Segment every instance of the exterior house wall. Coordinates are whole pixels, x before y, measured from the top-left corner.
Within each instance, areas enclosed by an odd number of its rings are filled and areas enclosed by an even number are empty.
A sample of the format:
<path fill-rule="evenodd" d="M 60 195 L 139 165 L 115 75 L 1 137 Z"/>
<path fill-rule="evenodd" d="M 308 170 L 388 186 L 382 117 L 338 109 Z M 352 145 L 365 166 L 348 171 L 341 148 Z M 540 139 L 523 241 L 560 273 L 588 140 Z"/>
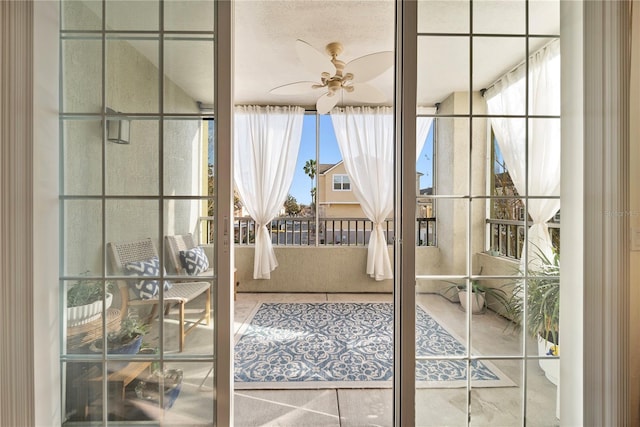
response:
<path fill-rule="evenodd" d="M 366 218 L 355 196 L 353 190 L 347 191 L 337 191 L 333 190 L 333 175 L 348 175 L 343 162 L 339 162 L 335 166 L 318 176 L 318 199 L 319 207 L 324 210 L 324 217 L 331 218 Z"/>
<path fill-rule="evenodd" d="M 163 181 L 165 195 L 199 195 L 201 191 L 201 122 L 197 120 L 165 121 L 164 126 L 164 159 L 159 158 L 160 127 L 158 120 L 131 120 L 129 145 L 106 142 L 105 151 L 105 189 L 107 195 L 159 195 L 159 163 L 164 160 L 164 169 L 172 177 Z M 78 274 L 88 271 L 97 274 L 102 270 L 104 245 L 110 241 L 132 240 L 152 237 L 159 248 L 158 202 L 151 200 L 109 200 L 105 201 L 106 242 L 102 242 L 102 202 L 98 200 L 78 200 L 64 202 L 63 212 L 66 228 L 63 232 L 65 274 Z M 159 112 L 158 97 L 159 70 L 151 61 L 141 54 L 127 41 L 107 41 L 106 94 L 107 106 L 115 111 L 130 112 Z M 63 122 L 64 159 L 64 193 L 71 195 L 100 195 L 102 190 L 102 126 L 100 120 L 68 121 Z M 87 112 L 96 113 L 101 111 L 101 71 L 102 58 L 100 41 L 82 40 L 63 41 L 62 52 L 64 86 L 62 94 L 65 112 Z M 181 200 L 165 202 L 165 234 L 191 233 L 201 212 L 200 201 Z M 173 112 L 197 112 L 197 103 L 170 81 L 165 79 L 166 91 L 165 110 Z M 81 16 L 87 26 L 87 20 L 98 18 L 78 2 L 77 9 L 67 9 L 66 19 Z M 140 211 L 150 214 L 141 217 Z"/>

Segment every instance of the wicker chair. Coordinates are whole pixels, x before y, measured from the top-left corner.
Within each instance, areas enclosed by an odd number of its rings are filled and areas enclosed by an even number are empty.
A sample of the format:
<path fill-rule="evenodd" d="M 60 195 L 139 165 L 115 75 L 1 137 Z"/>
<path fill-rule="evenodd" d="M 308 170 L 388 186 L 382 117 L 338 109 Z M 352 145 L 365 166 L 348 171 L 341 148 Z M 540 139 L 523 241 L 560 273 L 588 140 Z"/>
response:
<path fill-rule="evenodd" d="M 165 236 L 165 246 L 167 254 L 168 262 L 167 264 L 174 270 L 175 274 L 182 275 L 186 275 L 180 259 L 180 251 L 191 249 L 197 246 L 192 234 L 186 234 L 182 235 L 175 235 Z M 234 301 L 236 298 L 236 289 L 239 284 L 237 280 L 236 272 L 234 268 Z M 213 269 L 209 268 L 208 270 L 200 274 L 202 276 L 213 276 Z"/>
<path fill-rule="evenodd" d="M 179 314 L 179 348 L 180 352 L 184 351 L 185 337 L 198 325 L 202 323 L 208 325 L 210 321 L 211 301 L 211 287 L 209 282 L 184 282 L 172 281 L 173 286 L 163 292 L 163 302 L 166 306 L 165 312 L 168 313 L 170 308 L 177 305 Z M 146 260 L 158 255 L 151 238 L 137 241 L 118 243 L 109 243 L 107 246 L 113 275 L 125 276 L 125 265 L 130 262 Z M 129 280 L 121 279 L 118 283 L 122 302 L 121 315 L 125 317 L 130 306 L 152 305 L 149 322 L 155 317 L 160 300 L 159 298 L 160 292 L 156 297 L 149 299 L 137 299 L 130 289 Z M 185 319 L 185 305 L 202 294 L 206 294 L 205 308 L 200 318 L 194 321 Z"/>

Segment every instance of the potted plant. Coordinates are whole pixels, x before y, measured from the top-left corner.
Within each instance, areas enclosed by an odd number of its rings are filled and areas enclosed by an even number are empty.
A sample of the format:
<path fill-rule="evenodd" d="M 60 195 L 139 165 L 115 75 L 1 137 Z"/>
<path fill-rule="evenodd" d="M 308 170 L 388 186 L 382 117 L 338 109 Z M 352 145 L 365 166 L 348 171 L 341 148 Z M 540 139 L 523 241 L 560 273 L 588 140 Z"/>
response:
<path fill-rule="evenodd" d="M 120 330 L 107 334 L 107 352 L 110 354 L 137 354 L 141 347 L 143 337 L 148 331 L 150 325 L 140 322 L 134 318 L 126 318 L 121 321 Z M 93 352 L 101 353 L 103 349 L 103 339 L 101 338 L 94 341 L 90 347 Z"/>
<path fill-rule="evenodd" d="M 103 310 L 103 305 L 102 301 L 103 295 L 103 291 L 102 282 L 95 280 L 78 280 L 69 287 L 66 297 L 67 303 L 67 326 L 71 327 L 83 325 L 99 318 Z M 106 292 L 105 297 L 105 306 L 107 310 L 112 305 L 113 296 L 110 292 Z M 107 291 L 111 285 L 107 282 Z"/>
<path fill-rule="evenodd" d="M 539 355 L 557 356 L 559 352 L 559 307 L 560 285 L 559 272 L 560 274 L 559 254 L 555 251 L 551 260 L 539 250 L 538 255 L 541 265 L 529 271 L 526 283 L 527 309 L 526 327 L 530 335 L 538 340 Z M 525 285 L 524 280 L 520 280 L 515 283 L 513 294 L 510 305 L 512 309 L 512 318 L 517 324 L 521 324 L 524 310 L 524 296 Z M 558 363 L 554 360 L 541 360 L 540 365 L 549 380 L 557 385 L 558 377 Z"/>
<path fill-rule="evenodd" d="M 496 302 L 503 307 L 505 313 L 509 313 L 513 310 L 510 306 L 510 300 L 506 292 L 502 289 L 482 284 L 479 279 L 473 279 L 469 282 L 472 293 L 471 297 L 472 313 L 476 314 L 485 312 L 487 304 L 486 303 L 487 297 L 491 297 Z M 467 311 L 468 292 L 466 283 L 449 282 L 452 284 L 444 291 L 445 295 L 448 293 L 456 295 L 461 305 L 463 310 Z M 483 273 L 481 269 L 479 274 Z"/>

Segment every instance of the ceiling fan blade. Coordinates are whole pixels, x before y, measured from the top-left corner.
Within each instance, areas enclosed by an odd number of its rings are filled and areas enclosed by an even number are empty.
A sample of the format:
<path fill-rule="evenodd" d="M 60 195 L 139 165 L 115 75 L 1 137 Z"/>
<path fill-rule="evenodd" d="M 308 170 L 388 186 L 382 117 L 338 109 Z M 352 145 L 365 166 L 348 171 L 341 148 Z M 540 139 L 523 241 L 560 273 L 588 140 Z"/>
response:
<path fill-rule="evenodd" d="M 315 74 L 319 74 L 323 72 L 328 72 L 332 75 L 335 74 L 335 67 L 328 56 L 322 53 L 305 41 L 298 39 L 296 42 L 296 51 L 301 61 L 309 70 Z"/>
<path fill-rule="evenodd" d="M 334 96 L 329 96 L 329 93 L 326 93 L 318 99 L 316 105 L 316 109 L 318 114 L 327 114 L 338 102 L 341 97 L 337 94 L 332 95 Z"/>
<path fill-rule="evenodd" d="M 370 84 L 364 83 L 358 83 L 353 85 L 354 88 L 353 92 L 347 94 L 350 100 L 368 103 L 383 103 L 387 101 L 387 97 L 381 90 Z"/>
<path fill-rule="evenodd" d="M 270 90 L 269 93 L 279 95 L 298 95 L 303 94 L 310 93 L 316 90 L 313 86 L 320 84 L 315 82 L 309 81 L 301 81 L 299 82 L 291 83 L 276 87 Z"/>
<path fill-rule="evenodd" d="M 363 56 L 353 60 L 346 64 L 344 72 L 353 74 L 353 82 L 366 82 L 380 75 L 393 65 L 394 57 L 394 51 L 384 51 Z"/>

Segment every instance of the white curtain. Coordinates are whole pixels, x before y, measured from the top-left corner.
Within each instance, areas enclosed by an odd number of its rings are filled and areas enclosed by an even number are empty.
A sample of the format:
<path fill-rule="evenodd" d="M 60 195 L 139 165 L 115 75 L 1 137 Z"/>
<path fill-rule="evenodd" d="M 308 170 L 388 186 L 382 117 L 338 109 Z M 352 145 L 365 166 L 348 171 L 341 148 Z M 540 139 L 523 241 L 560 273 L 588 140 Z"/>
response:
<path fill-rule="evenodd" d="M 343 109 L 334 109 L 331 114 L 332 121 L 345 167 L 350 179 L 354 193 L 365 214 L 373 223 L 373 229 L 368 243 L 367 273 L 376 280 L 391 279 L 393 275 L 383 226 L 386 218 L 393 212 L 393 165 L 394 139 L 393 111 L 389 107 L 347 107 Z"/>
<path fill-rule="evenodd" d="M 302 107 L 273 107 L 239 106 L 235 110 L 234 161 L 234 176 L 236 187 L 247 211 L 256 224 L 254 267 L 253 279 L 270 279 L 270 274 L 278 265 L 267 226 L 280 211 L 286 199 L 293 177 L 300 144 L 304 111 Z"/>
<path fill-rule="evenodd" d="M 416 130 L 416 161 L 418 160 L 421 152 L 423 148 L 434 118 L 432 117 L 417 117 Z M 418 114 L 436 114 L 436 108 L 424 107 L 418 107 Z"/>
<path fill-rule="evenodd" d="M 553 260 L 552 246 L 547 223 L 560 208 L 560 199 L 548 199 L 543 197 L 555 197 L 560 195 L 560 120 L 556 118 L 530 118 L 528 133 L 528 191 L 525 187 L 526 161 L 525 118 L 491 117 L 491 123 L 508 171 L 519 194 L 542 197 L 528 199 L 528 213 L 531 217 L 533 224 L 528 232 L 528 255 L 530 262 L 529 269 L 538 262 L 540 254 Z M 555 116 L 560 114 L 560 58 L 559 41 L 555 40 L 529 58 L 529 115 Z M 497 116 L 525 115 L 526 94 L 525 67 L 522 66 L 500 79 L 485 95 L 489 114 Z"/>

